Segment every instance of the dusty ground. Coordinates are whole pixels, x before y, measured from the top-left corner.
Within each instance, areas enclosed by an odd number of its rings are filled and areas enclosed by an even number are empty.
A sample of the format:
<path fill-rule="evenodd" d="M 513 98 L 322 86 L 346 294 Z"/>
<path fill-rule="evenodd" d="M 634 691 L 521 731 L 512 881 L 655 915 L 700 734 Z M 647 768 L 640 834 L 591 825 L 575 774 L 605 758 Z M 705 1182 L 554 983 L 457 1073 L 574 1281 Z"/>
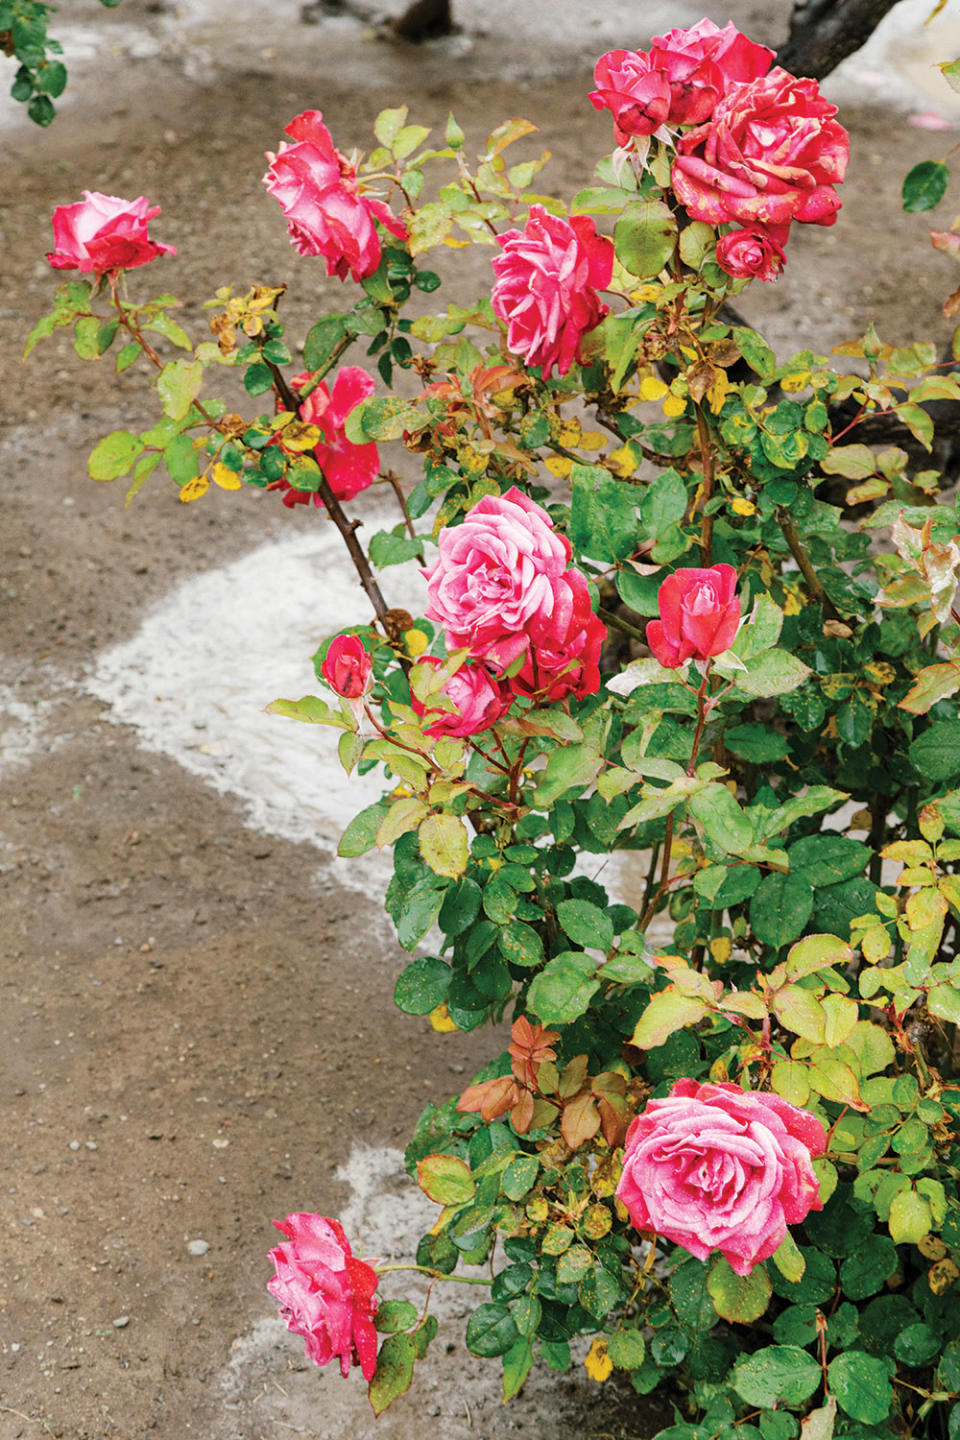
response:
<path fill-rule="evenodd" d="M 82 187 L 153 198 L 165 211 L 154 233 L 180 247 L 158 283 L 191 298 L 188 322 L 218 282 L 291 281 L 286 313 L 296 340 L 336 289 L 291 253 L 277 211 L 261 189 L 262 156 L 298 109 L 320 104 L 341 146 L 366 145 L 373 113 L 418 91 L 415 118 L 441 124 L 449 107 L 478 141 L 488 121 L 522 112 L 546 130 L 555 155 L 547 184 L 567 193 L 587 182 L 608 130 L 584 102 L 593 55 L 616 44 L 639 44 L 664 18 L 665 6 L 528 4 L 517 22 L 549 41 L 520 44 L 507 3 L 485 7 L 460 5 L 467 33 L 422 55 L 392 51 L 346 20 L 304 28 L 295 3 L 238 1 L 220 12 L 193 0 L 180 27 L 143 0 L 106 12 L 90 0 L 63 7 L 73 49 L 75 98 L 46 134 L 8 113 L 0 222 L 5 284 L 0 300 L 0 353 L 4 354 L 0 560 L 0 1032 L 4 1152 L 0 1221 L 7 1240 L 0 1275 L 0 1438 L 282 1440 L 291 1434 L 351 1440 L 374 1433 L 360 1384 L 306 1370 L 300 1345 L 277 1325 L 264 1289 L 272 1217 L 301 1208 L 348 1214 L 367 1233 L 367 1253 L 403 1252 L 419 1231 L 423 1207 L 395 1178 L 396 1155 L 426 1098 L 448 1096 L 490 1048 L 489 1037 L 442 1037 L 394 1011 L 389 996 L 401 958 L 377 905 L 335 879 L 323 851 L 250 828 L 242 806 L 139 741 L 88 688 L 98 655 L 137 633 L 143 615 L 183 579 L 319 521 L 270 504 L 272 497 L 213 495 L 187 508 L 157 478 L 126 511 L 119 491 L 87 480 L 84 457 L 102 433 L 153 414 L 135 379 L 80 365 L 57 337 L 22 370 L 13 359 L 55 288 L 44 261 L 52 205 L 76 199 Z M 910 163 L 945 152 L 957 137 L 927 133 L 869 105 L 869 79 L 843 111 L 854 134 L 854 159 L 836 231 L 809 229 L 792 240 L 788 276 L 751 303 L 777 344 L 827 344 L 861 330 L 872 313 L 891 340 L 942 329 L 938 301 L 957 281 L 948 261 L 928 249 L 923 218 L 900 215 L 896 192 Z M 377 1435 L 408 1440 L 429 1416 L 445 1438 L 486 1440 L 534 1428 L 548 1440 L 649 1435 L 666 1421 L 646 1403 L 573 1378 L 534 1377 L 520 1401 L 501 1411 L 495 1368 L 471 1365 L 453 1302 L 419 1386 L 380 1423 Z M 729 13 L 759 39 L 777 39 L 789 5 L 730 3 Z M 692 23 L 697 11 L 672 6 L 671 23 Z M 933 219 L 942 229 L 954 215 L 947 201 Z M 729 7 L 705 6 L 722 23 Z"/>

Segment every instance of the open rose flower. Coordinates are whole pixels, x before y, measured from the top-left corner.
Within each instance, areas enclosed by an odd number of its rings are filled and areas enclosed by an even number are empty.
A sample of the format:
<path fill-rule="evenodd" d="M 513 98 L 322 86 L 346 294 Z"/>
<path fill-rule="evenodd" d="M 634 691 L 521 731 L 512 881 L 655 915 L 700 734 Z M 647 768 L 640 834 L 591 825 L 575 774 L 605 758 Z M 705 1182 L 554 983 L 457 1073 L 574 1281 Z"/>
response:
<path fill-rule="evenodd" d="M 319 427 L 324 437 L 314 448 L 314 455 L 338 500 L 349 500 L 369 486 L 379 473 L 379 454 L 376 442 L 354 444 L 345 437 L 345 426 L 348 416 L 359 403 L 374 393 L 375 383 L 372 377 L 360 366 L 346 366 L 339 369 L 330 390 L 322 380 L 301 403 L 300 412 L 302 421 Z M 294 488 L 283 478 L 272 483 L 268 488 L 281 490 L 283 503 L 288 507 L 312 502 L 321 508 L 324 502 L 318 493 Z M 292 377 L 292 386 L 296 391 L 308 384 L 313 376 L 305 372 Z M 283 431 L 276 442 L 283 446 Z"/>
<path fill-rule="evenodd" d="M 274 1225 L 288 1238 L 269 1253 L 277 1273 L 267 1283 L 268 1292 L 279 1302 L 281 1316 L 290 1330 L 304 1337 L 307 1357 L 322 1367 L 338 1356 L 343 1376 L 347 1376 L 352 1364 L 359 1364 L 364 1378 L 370 1381 L 376 1368 L 377 1336 L 373 1321 L 378 1305 L 375 1293 L 379 1279 L 374 1269 L 352 1255 L 351 1245 L 338 1221 L 308 1213 L 293 1213 Z"/>
<path fill-rule="evenodd" d="M 708 122 L 680 136 L 671 179 L 672 187 L 691 217 L 711 224 L 786 225 L 793 221 L 832 225 L 841 204 L 833 187 L 843 180 L 849 157 L 849 136 L 835 118 L 837 107 L 824 99 L 813 79 L 797 79 L 778 67 L 764 77 L 734 88 L 720 100 Z"/>
<path fill-rule="evenodd" d="M 360 700 L 370 687 L 372 660 L 358 636 L 340 634 L 332 640 L 320 668 L 321 676 L 340 697 L 353 701 Z"/>
<path fill-rule="evenodd" d="M 270 165 L 263 182 L 280 205 L 286 217 L 291 242 L 302 255 L 324 257 L 328 275 L 360 281 L 375 272 L 380 264 L 381 245 L 374 221 L 378 221 L 398 239 L 406 239 L 406 228 L 383 202 L 361 193 L 354 165 L 335 148 L 320 111 L 308 110 L 296 117 L 284 130 L 295 143 L 282 143 L 278 153 L 266 152 Z"/>
<path fill-rule="evenodd" d="M 425 727 L 425 733 L 434 738 L 442 737 L 463 738 L 479 734 L 492 727 L 509 706 L 512 696 L 508 693 L 504 694 L 496 679 L 481 665 L 466 664 L 445 682 L 441 693 L 455 706 L 454 711 L 431 705 L 429 698 L 425 705 L 411 692 L 411 706 L 419 716 L 433 717 L 430 724 Z M 437 669 L 442 662 L 434 657 L 426 657 L 418 663 Z"/>
<path fill-rule="evenodd" d="M 555 531 L 547 511 L 513 486 L 504 496 L 485 496 L 470 510 L 461 525 L 445 527 L 439 534 L 437 562 L 421 572 L 427 581 L 429 600 L 425 615 L 445 627 L 448 649 L 466 649 L 498 670 L 505 670 L 534 643 L 558 634 L 566 634 L 573 611 L 573 595 L 563 576 L 572 552 L 569 542 Z"/>
<path fill-rule="evenodd" d="M 571 695 L 580 698 L 596 693 L 600 685 L 599 658 L 607 633 L 604 623 L 593 613 L 586 578 L 577 570 L 571 567 L 562 578 L 569 590 L 571 605 L 557 607 L 557 615 L 568 618 L 550 633 L 542 634 L 537 644 L 529 649 L 523 667 L 507 682 L 515 693 L 536 697 L 540 703 L 552 703 Z"/>
<path fill-rule="evenodd" d="M 45 257 L 54 269 L 76 269 L 83 273 L 102 274 L 109 271 L 134 268 L 148 263 L 161 254 L 177 254 L 173 246 L 151 240 L 148 233 L 148 223 L 162 212 L 160 206 L 151 206 L 146 197 L 141 196 L 132 201 L 85 190 L 83 201 L 55 208 L 52 217 L 55 249 Z"/>
<path fill-rule="evenodd" d="M 757 224 L 747 228 L 735 230 L 721 237 L 717 242 L 716 257 L 719 267 L 735 278 L 755 278 L 765 281 L 775 280 L 783 271 L 785 260 L 784 248 L 790 226 L 765 226 Z"/>
<path fill-rule="evenodd" d="M 595 67 L 596 90 L 589 96 L 595 108 L 611 110 L 618 145 L 628 145 L 635 135 L 651 135 L 662 125 L 699 125 L 710 118 L 720 98 L 735 84 L 748 82 L 767 74 L 774 52 L 746 38 L 730 22 L 722 29 L 706 18 L 690 29 L 674 29 L 652 40 L 650 51 L 633 52 L 618 50 L 602 56 Z"/>
<path fill-rule="evenodd" d="M 649 622 L 646 628 L 647 643 L 660 664 L 668 668 L 679 668 L 690 660 L 703 660 L 727 650 L 733 642 L 741 619 L 740 601 L 735 593 L 737 578 L 736 570 L 726 563 L 704 569 L 683 567 L 666 578 L 657 591 L 660 619 Z"/>
<path fill-rule="evenodd" d="M 508 324 L 507 347 L 532 366 L 542 366 L 544 380 L 549 378 L 554 366 L 562 376 L 580 356 L 580 341 L 609 311 L 600 301 L 596 290 L 610 284 L 614 256 L 612 241 L 598 235 L 592 218 L 576 215 L 569 220 L 550 215 L 541 205 L 533 204 L 524 231 L 510 230 L 497 238 L 503 253 L 491 261 L 497 277 L 490 297 L 494 313 Z"/>
<path fill-rule="evenodd" d="M 810 1162 L 827 1148 L 821 1121 L 774 1094 L 744 1091 L 734 1083 L 714 1084 L 681 1079 L 666 1098 L 650 1100 L 627 1132 L 623 1173 L 616 1192 L 638 1230 L 651 1231 L 682 1246 L 701 1261 L 718 1249 L 741 1277 L 778 1249 L 790 1225 L 801 1222 L 811 1210 L 822 1210 L 818 1180 Z"/>

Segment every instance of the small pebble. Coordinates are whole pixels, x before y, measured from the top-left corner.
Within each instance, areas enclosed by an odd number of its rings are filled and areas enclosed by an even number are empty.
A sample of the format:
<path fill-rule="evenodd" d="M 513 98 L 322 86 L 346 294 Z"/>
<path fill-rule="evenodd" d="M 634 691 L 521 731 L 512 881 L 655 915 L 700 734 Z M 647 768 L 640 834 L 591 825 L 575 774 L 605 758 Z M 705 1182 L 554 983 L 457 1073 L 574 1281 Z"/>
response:
<path fill-rule="evenodd" d="M 209 1243 L 202 1239 L 196 1239 L 188 1242 L 187 1247 L 188 1253 L 192 1256 L 199 1257 L 205 1255 L 209 1249 Z"/>
<path fill-rule="evenodd" d="M 113 1327 L 117 1329 L 125 1328 L 129 1323 L 130 1316 L 123 1315 L 116 1318 L 112 1321 Z"/>
<path fill-rule="evenodd" d="M 79 1151 L 81 1147 L 80 1142 L 76 1140 L 72 1140 L 69 1144 L 69 1149 L 74 1152 Z"/>

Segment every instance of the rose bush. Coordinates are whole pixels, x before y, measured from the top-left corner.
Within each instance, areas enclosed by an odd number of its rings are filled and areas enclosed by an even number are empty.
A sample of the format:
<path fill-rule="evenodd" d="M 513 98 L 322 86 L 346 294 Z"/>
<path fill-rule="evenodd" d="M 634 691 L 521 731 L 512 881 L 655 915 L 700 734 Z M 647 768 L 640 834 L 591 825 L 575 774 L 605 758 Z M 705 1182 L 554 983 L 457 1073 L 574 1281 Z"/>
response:
<path fill-rule="evenodd" d="M 370 1266 L 354 1257 L 343 1227 L 335 1220 L 308 1213 L 293 1213 L 274 1225 L 288 1238 L 269 1253 L 276 1272 L 266 1286 L 279 1304 L 288 1329 L 304 1337 L 307 1358 L 322 1366 L 338 1357 L 342 1374 L 346 1377 L 352 1365 L 359 1365 L 365 1378 L 371 1380 L 376 1366 L 377 1340 L 374 1319 L 377 1309 L 378 1276 Z"/>
<path fill-rule="evenodd" d="M 85 190 L 83 200 L 70 205 L 56 207 L 53 213 L 54 250 L 46 255 L 52 268 L 63 270 L 75 269 L 83 273 L 103 274 L 108 272 L 139 267 L 164 254 L 177 254 L 173 246 L 151 240 L 148 233 L 149 222 L 161 213 L 161 207 L 151 205 L 144 195 L 130 201 Z"/>
<path fill-rule="evenodd" d="M 652 1232 L 681 1245 L 701 1261 L 718 1249 L 738 1275 L 745 1276 L 777 1250 L 787 1234 L 787 1225 L 802 1222 L 811 1210 L 822 1210 L 818 1181 L 810 1162 L 827 1148 L 822 1122 L 776 1095 L 745 1091 L 735 1084 L 701 1084 L 687 1078 L 676 1082 L 666 1098 L 650 1100 L 642 1113 L 634 1119 L 626 1136 L 623 1171 L 616 1193 L 637 1230 Z"/>
<path fill-rule="evenodd" d="M 277 285 L 216 291 L 209 337 L 195 344 L 171 314 L 172 300 L 127 297 L 111 268 L 65 284 L 28 344 L 71 325 L 78 355 L 150 369 L 164 415 L 147 429 L 107 434 L 89 458 L 94 479 L 128 477 L 130 499 L 162 461 L 186 503 L 216 487 L 317 495 L 356 565 L 371 620 L 321 646 L 313 664 L 340 704 L 311 695 L 273 701 L 271 714 L 336 729 L 346 771 L 383 770 L 383 795 L 355 816 L 339 843 L 345 858 L 392 847 L 395 871 L 384 900 L 408 959 L 396 978 L 396 1005 L 444 1033 L 511 1021 L 509 1044 L 457 1095 L 425 1109 L 405 1154 L 409 1175 L 440 1208 L 409 1269 L 484 1290 L 465 1327 L 471 1353 L 502 1359 L 504 1399 L 517 1393 L 537 1359 L 562 1373 L 578 1337 L 591 1337 L 586 1370 L 599 1382 L 619 1368 L 641 1396 L 663 1387 L 676 1412 L 663 1440 L 947 1440 L 960 1430 L 960 1049 L 960 527 L 934 463 L 941 401 L 960 401 L 960 381 L 928 342 L 890 346 L 872 329 L 839 349 L 850 370 L 811 350 L 780 358 L 727 304 L 748 281 L 782 269 L 791 221 L 832 222 L 848 142 L 813 83 L 771 70 L 766 49 L 706 22 L 597 69 L 628 152 L 606 156 L 571 206 L 529 190 L 546 156 L 507 163 L 533 127 L 515 119 L 492 131 L 475 164 L 452 116 L 439 145 L 399 107 L 380 112 L 371 156 L 343 161 L 315 111 L 299 118 L 268 182 L 289 210 L 293 243 L 360 287 L 310 328 L 296 361 L 285 340 Z M 359 1361 L 377 1414 L 407 1387 L 437 1328 L 426 1307 L 374 1296 L 376 1278 L 407 1266 L 361 1264 L 331 1220 L 289 1216 L 272 1289 L 317 1360 Z M 477 299 L 428 308 L 444 277 L 423 258 L 493 237 L 502 242 L 490 287 Z M 370 535 L 342 505 L 375 471 L 372 447 L 390 446 L 383 475 L 399 513 Z M 387 603 L 392 565 L 420 574 L 420 614 Z M 231 404 L 204 389 L 211 368 L 238 371 Z M 376 380 L 350 366 L 328 381 L 355 343 L 374 361 Z M 372 185 L 402 214 L 378 233 Z"/>

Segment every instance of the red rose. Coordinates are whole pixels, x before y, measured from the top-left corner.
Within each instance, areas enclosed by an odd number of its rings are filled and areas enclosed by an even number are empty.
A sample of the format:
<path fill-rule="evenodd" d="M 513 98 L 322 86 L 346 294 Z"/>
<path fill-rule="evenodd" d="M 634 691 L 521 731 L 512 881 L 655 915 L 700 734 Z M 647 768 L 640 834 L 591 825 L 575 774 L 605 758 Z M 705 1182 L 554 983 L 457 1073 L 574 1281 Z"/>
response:
<path fill-rule="evenodd" d="M 371 659 L 360 639 L 351 635 L 337 635 L 331 643 L 320 668 L 322 677 L 338 695 L 349 700 L 359 700 L 369 688 L 372 666 Z"/>
<path fill-rule="evenodd" d="M 594 72 L 598 89 L 589 96 L 595 108 L 612 110 L 617 144 L 628 145 L 633 136 L 653 134 L 661 125 L 698 125 L 710 118 L 719 99 L 734 85 L 762 77 L 768 71 L 774 52 L 749 40 L 729 22 L 722 30 L 706 18 L 690 29 L 674 29 L 652 40 L 649 52 L 613 51 L 600 58 Z"/>
<path fill-rule="evenodd" d="M 508 326 L 507 343 L 511 352 L 523 356 L 530 366 L 543 366 L 543 378 L 548 380 L 554 365 L 562 376 L 579 357 L 581 337 L 596 326 L 610 308 L 600 302 L 596 288 L 610 284 L 614 255 L 612 241 L 598 235 L 594 221 L 586 216 L 573 216 L 569 221 L 549 214 L 542 206 L 534 204 L 524 230 L 509 230 L 497 239 L 503 253 L 491 261 L 497 276 L 491 295 L 492 309 Z"/>
<path fill-rule="evenodd" d="M 411 691 L 411 705 L 418 716 L 435 717 L 425 729 L 426 734 L 435 738 L 443 736 L 462 738 L 479 734 L 491 728 L 501 717 L 509 706 L 512 696 L 503 693 L 497 681 L 483 666 L 466 664 L 446 681 L 441 693 L 454 704 L 454 711 L 431 706 L 428 700 L 425 706 Z M 442 662 L 434 657 L 426 657 L 418 663 L 437 669 Z"/>
<path fill-rule="evenodd" d="M 536 697 L 540 703 L 552 703 L 571 694 L 578 698 L 597 693 L 600 684 L 599 657 L 607 634 L 605 625 L 592 611 L 587 581 L 581 572 L 571 567 L 561 578 L 568 591 L 569 605 L 557 606 L 555 622 L 544 628 L 529 648 L 523 666 L 508 682 L 514 693 Z"/>
<path fill-rule="evenodd" d="M 330 390 L 323 380 L 313 389 L 300 406 L 300 416 L 304 422 L 318 427 L 324 436 L 312 452 L 338 500 L 349 500 L 369 486 L 379 473 L 379 453 L 376 443 L 353 444 L 345 435 L 346 419 L 359 403 L 374 393 L 375 383 L 372 377 L 360 366 L 345 366 L 338 371 Z M 323 507 L 323 500 L 318 493 L 295 489 L 285 478 L 271 483 L 268 488 L 281 490 L 283 503 L 289 508 L 312 501 L 318 507 Z M 296 391 L 307 385 L 313 377 L 308 371 L 292 377 L 292 386 Z M 277 444 L 283 446 L 283 431 L 278 434 Z"/>
<path fill-rule="evenodd" d="M 736 278 L 757 278 L 763 281 L 775 280 L 782 272 L 785 262 L 784 246 L 789 232 L 789 226 L 764 226 L 757 224 L 744 229 L 735 230 L 721 237 L 716 248 L 717 264 L 728 274 Z"/>
<path fill-rule="evenodd" d="M 627 1132 L 623 1173 L 616 1192 L 637 1229 L 654 1232 L 683 1247 L 701 1261 L 718 1249 L 741 1277 L 779 1249 L 789 1224 L 800 1223 L 810 1211 L 823 1209 L 812 1158 L 824 1152 L 827 1140 L 820 1120 L 774 1094 L 746 1091 L 733 1083 L 713 1084 L 681 1079 L 666 1098 L 650 1100 Z"/>
<path fill-rule="evenodd" d="M 719 564 L 708 569 L 682 568 L 669 575 L 658 589 L 660 619 L 649 622 L 646 628 L 647 642 L 658 661 L 667 668 L 678 668 L 690 660 L 703 660 L 728 650 L 737 632 L 741 617 L 740 600 L 735 594 L 737 575 L 732 565 Z"/>
<path fill-rule="evenodd" d="M 841 204 L 833 187 L 843 180 L 849 157 L 849 136 L 834 118 L 838 109 L 823 98 L 814 79 L 797 79 L 778 67 L 765 77 L 735 87 L 720 100 L 710 121 L 680 137 L 672 174 L 672 189 L 693 218 L 717 225 L 733 222 L 747 227 L 758 223 L 772 227 L 797 221 L 828 225 L 833 224 Z"/>
<path fill-rule="evenodd" d="M 54 269 L 76 269 L 83 273 L 97 273 L 138 267 L 165 253 L 176 254 L 175 247 L 150 240 L 147 223 L 161 213 L 160 206 L 151 206 L 144 195 L 132 201 L 85 190 L 83 201 L 71 205 L 55 207 L 52 217 L 55 249 L 45 257 Z"/>
<path fill-rule="evenodd" d="M 293 120 L 284 131 L 296 142 L 292 145 L 281 143 L 279 153 L 266 152 L 271 165 L 263 179 L 268 190 L 277 200 L 287 218 L 289 235 L 296 249 L 304 255 L 325 257 L 328 275 L 360 281 L 375 272 L 380 263 L 381 246 L 374 222 L 379 220 L 397 239 L 406 239 L 406 228 L 383 202 L 361 194 L 354 166 L 335 148 L 320 111 L 307 110 Z"/>
<path fill-rule="evenodd" d="M 269 1252 L 277 1273 L 267 1283 L 267 1289 L 279 1303 L 281 1316 L 290 1330 L 304 1337 L 307 1357 L 322 1367 L 338 1356 L 342 1375 L 347 1376 L 352 1364 L 359 1364 L 364 1378 L 370 1381 L 376 1368 L 377 1338 L 373 1318 L 379 1305 L 375 1293 L 379 1279 L 372 1267 L 354 1257 L 348 1240 L 338 1221 L 307 1213 L 294 1213 L 274 1225 L 289 1239 Z"/>

